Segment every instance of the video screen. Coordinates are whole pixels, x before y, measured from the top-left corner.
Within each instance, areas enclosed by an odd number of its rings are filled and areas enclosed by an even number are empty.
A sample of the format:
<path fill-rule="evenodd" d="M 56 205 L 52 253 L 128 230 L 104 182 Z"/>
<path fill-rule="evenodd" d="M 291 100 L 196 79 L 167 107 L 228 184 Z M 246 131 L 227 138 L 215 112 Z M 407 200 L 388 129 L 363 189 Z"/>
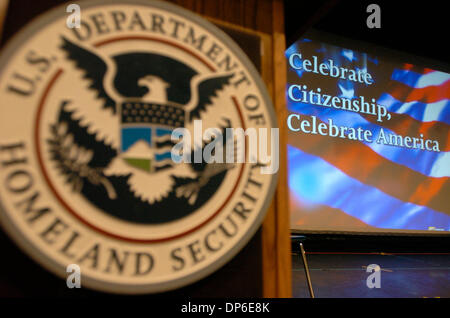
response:
<path fill-rule="evenodd" d="M 377 52 L 365 53 L 363 44 L 358 51 L 345 48 L 345 42 L 339 47 L 325 43 L 319 34 L 314 36 L 306 35 L 286 50 L 288 73 L 286 92 L 288 112 L 288 172 L 291 224 L 292 230 L 308 231 L 367 232 L 444 233 L 450 231 L 450 74 L 418 65 L 405 56 L 377 56 Z"/>

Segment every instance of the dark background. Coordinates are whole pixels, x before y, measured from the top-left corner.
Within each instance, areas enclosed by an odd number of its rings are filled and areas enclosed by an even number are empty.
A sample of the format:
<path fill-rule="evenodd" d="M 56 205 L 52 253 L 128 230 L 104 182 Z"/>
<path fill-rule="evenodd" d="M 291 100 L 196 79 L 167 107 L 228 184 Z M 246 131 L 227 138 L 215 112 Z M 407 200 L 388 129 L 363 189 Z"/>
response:
<path fill-rule="evenodd" d="M 448 10 L 445 1 L 428 0 L 424 1 L 352 0 L 317 0 L 311 1 L 285 0 L 285 24 L 287 48 L 296 41 L 310 27 L 351 39 L 362 41 L 417 56 L 431 59 L 450 64 L 450 47 L 448 43 L 450 27 Z M 366 13 L 366 8 L 371 3 L 378 4 L 381 9 L 381 29 L 369 29 L 366 25 L 366 20 L 370 13 Z"/>

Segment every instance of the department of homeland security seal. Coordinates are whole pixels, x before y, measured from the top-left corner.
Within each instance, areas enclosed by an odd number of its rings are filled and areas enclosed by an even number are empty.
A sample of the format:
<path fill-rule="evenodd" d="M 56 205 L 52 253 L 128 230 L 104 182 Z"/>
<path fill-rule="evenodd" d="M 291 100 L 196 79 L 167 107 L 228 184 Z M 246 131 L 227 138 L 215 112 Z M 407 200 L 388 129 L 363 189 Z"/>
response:
<path fill-rule="evenodd" d="M 163 2 L 149 1 L 108 1 L 80 2 L 82 16 L 80 28 L 67 28 L 65 7 L 56 8 L 35 20 L 15 37 L 4 49 L 0 58 L 0 202 L 2 224 L 7 233 L 35 260 L 59 276 L 65 277 L 68 264 L 80 265 L 82 285 L 99 290 L 120 293 L 140 293 L 159 292 L 180 287 L 205 277 L 231 259 L 248 241 L 261 223 L 272 197 L 276 182 L 276 174 L 262 174 L 257 163 L 175 163 L 171 158 L 172 130 L 182 127 L 192 131 L 194 120 L 201 120 L 204 127 L 235 128 L 276 128 L 276 120 L 266 89 L 248 58 L 225 34 L 208 22 L 185 10 Z"/>

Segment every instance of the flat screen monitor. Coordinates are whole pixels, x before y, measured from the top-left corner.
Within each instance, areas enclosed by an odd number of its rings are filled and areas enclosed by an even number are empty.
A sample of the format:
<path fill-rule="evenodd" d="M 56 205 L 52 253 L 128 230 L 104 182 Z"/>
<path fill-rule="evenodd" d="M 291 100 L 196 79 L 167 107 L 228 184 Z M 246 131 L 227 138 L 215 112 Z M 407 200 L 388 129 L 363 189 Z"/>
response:
<path fill-rule="evenodd" d="M 288 74 L 286 88 L 288 136 L 288 176 L 291 229 L 296 232 L 397 233 L 421 234 L 426 233 L 450 233 L 450 79 L 448 66 L 429 63 L 420 58 L 371 46 L 367 44 L 344 40 L 318 32 L 309 32 L 286 50 Z"/>

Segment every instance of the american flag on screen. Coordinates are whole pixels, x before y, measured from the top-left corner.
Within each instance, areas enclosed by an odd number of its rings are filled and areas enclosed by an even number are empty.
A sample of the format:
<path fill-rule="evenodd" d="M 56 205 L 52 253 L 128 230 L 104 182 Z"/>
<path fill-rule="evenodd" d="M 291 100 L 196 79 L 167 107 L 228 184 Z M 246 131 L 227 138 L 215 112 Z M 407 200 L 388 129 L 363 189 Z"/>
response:
<path fill-rule="evenodd" d="M 450 74 L 403 63 L 385 62 L 373 56 L 324 44 L 303 38 L 286 51 L 286 57 L 295 52 L 301 52 L 304 58 L 315 55 L 324 62 L 331 58 L 338 65 L 351 69 L 362 69 L 371 73 L 376 83 L 370 86 L 345 80 L 331 79 L 319 74 L 314 74 L 288 69 L 288 84 L 305 84 L 312 89 L 319 87 L 331 95 L 352 98 L 359 96 L 376 99 L 378 104 L 384 105 L 392 115 L 392 119 L 381 123 L 376 121 L 376 117 L 353 112 L 287 100 L 288 110 L 305 118 L 312 115 L 326 123 L 329 118 L 337 125 L 371 130 L 376 138 L 381 128 L 387 133 L 416 137 L 423 135 L 423 139 L 438 140 L 441 152 L 435 152 L 408 148 L 301 133 L 289 133 L 288 157 L 289 163 L 289 181 L 291 205 L 295 205 L 303 213 L 292 218 L 293 223 L 307 229 L 316 211 L 329 211 L 318 215 L 323 219 L 315 223 L 328 222 L 322 218 L 332 215 L 347 216 L 346 220 L 354 220 L 353 225 L 366 226 L 385 229 L 422 230 L 450 230 Z"/>

